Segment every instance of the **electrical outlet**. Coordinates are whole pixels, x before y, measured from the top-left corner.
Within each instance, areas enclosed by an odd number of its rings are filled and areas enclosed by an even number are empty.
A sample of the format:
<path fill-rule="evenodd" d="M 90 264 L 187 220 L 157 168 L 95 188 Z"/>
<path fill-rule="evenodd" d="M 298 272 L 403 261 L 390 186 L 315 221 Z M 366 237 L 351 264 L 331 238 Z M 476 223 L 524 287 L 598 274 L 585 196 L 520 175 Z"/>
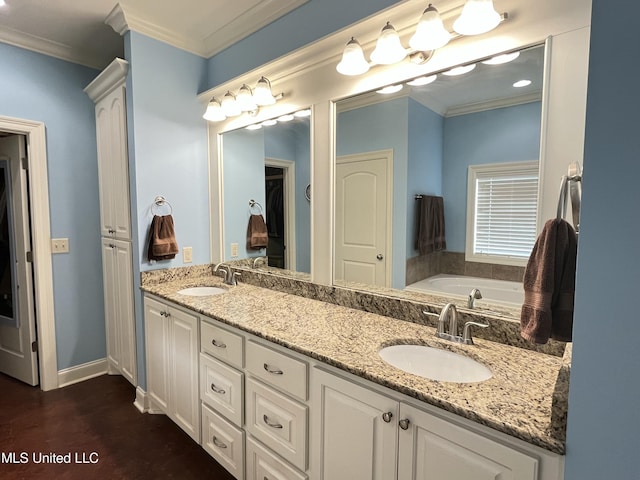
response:
<path fill-rule="evenodd" d="M 51 245 L 52 253 L 56 254 L 61 253 L 69 253 L 69 238 L 58 238 L 56 239 L 51 239 Z"/>
<path fill-rule="evenodd" d="M 183 263 L 190 263 L 193 261 L 192 254 L 192 247 L 184 247 L 183 250 Z"/>
<path fill-rule="evenodd" d="M 231 243 L 231 257 L 233 258 L 238 257 L 238 243 Z"/>

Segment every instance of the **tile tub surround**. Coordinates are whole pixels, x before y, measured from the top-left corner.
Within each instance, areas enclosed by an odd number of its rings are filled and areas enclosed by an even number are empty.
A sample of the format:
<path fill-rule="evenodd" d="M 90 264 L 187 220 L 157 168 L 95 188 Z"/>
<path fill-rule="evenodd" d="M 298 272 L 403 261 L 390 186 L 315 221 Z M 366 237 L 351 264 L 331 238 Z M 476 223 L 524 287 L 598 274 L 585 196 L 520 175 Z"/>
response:
<path fill-rule="evenodd" d="M 566 395 L 554 399 L 554 392 L 560 396 L 569 389 L 558 387 L 559 373 L 563 366 L 563 358 L 478 339 L 473 346 L 458 345 L 436 339 L 432 327 L 392 318 L 242 283 L 222 295 L 207 297 L 190 297 L 176 293 L 179 289 L 199 285 L 221 286 L 221 279 L 211 275 L 175 279 L 170 281 L 144 284 L 143 290 L 217 320 L 366 379 L 556 453 L 564 455 L 566 416 L 553 413 L 567 403 Z M 493 377 L 485 382 L 468 384 L 437 382 L 406 373 L 383 362 L 377 353 L 381 347 L 399 343 L 414 343 L 434 346 L 464 354 L 488 366 L 493 371 Z"/>

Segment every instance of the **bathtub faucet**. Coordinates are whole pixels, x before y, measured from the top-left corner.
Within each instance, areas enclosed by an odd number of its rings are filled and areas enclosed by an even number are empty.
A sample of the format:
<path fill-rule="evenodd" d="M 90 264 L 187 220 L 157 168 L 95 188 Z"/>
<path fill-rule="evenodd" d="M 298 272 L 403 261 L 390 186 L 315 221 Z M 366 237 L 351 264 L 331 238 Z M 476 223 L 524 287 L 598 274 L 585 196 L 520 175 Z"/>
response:
<path fill-rule="evenodd" d="M 468 307 L 469 309 L 473 309 L 475 305 L 475 299 L 481 299 L 482 295 L 479 289 L 477 288 L 473 288 L 470 293 L 468 297 Z"/>

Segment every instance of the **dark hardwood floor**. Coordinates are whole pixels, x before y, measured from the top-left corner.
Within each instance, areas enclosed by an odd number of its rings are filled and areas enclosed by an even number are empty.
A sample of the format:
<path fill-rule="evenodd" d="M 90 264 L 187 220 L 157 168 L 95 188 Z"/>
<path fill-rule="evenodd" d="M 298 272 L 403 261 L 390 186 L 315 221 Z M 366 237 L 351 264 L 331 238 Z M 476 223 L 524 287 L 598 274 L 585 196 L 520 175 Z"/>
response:
<path fill-rule="evenodd" d="M 61 480 L 90 479 L 175 479 L 179 480 L 200 479 L 232 480 L 232 476 L 176 425 L 164 415 L 141 414 L 134 406 L 135 390 L 123 377 L 106 375 L 50 392 L 43 392 L 37 387 L 31 387 L 0 373 L 0 480 L 26 479 L 30 480 L 51 479 Z M 71 463 L 37 463 L 51 458 L 53 454 L 63 456 L 61 461 Z"/>

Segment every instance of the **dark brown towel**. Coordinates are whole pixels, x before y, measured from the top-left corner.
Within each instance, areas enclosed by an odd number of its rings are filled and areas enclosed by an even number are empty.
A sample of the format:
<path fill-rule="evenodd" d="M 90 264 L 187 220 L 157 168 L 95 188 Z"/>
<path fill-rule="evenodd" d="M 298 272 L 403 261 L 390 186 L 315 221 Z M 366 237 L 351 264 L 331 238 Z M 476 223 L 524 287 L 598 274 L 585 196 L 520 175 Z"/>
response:
<path fill-rule="evenodd" d="M 418 204 L 416 209 L 417 213 L 416 232 L 416 248 L 422 255 L 446 249 L 445 228 L 443 197 L 437 196 L 422 195 L 422 198 L 417 199 Z"/>
<path fill-rule="evenodd" d="M 150 228 L 148 250 L 148 260 L 160 260 L 173 259 L 179 252 L 178 245 L 175 236 L 174 223 L 171 215 L 161 216 L 154 215 Z"/>
<path fill-rule="evenodd" d="M 563 220 L 554 219 L 547 221 L 535 244 L 525 270 L 523 282 L 524 290 L 524 301 L 521 311 L 521 337 L 539 344 L 544 344 L 551 338 L 562 341 L 572 341 L 572 335 L 577 246 L 577 236 L 571 225 Z"/>
<path fill-rule="evenodd" d="M 266 248 L 268 244 L 268 231 L 263 216 L 260 214 L 251 214 L 250 217 L 247 230 L 247 249 L 254 250 L 258 250 L 262 248 Z"/>

